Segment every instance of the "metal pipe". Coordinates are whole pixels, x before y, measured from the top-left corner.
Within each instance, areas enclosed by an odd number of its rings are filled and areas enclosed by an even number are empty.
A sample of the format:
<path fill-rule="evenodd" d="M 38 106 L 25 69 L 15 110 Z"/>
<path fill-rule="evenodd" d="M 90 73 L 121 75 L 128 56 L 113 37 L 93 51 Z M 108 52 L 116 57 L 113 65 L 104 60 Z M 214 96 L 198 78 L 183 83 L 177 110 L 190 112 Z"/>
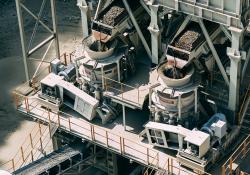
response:
<path fill-rule="evenodd" d="M 22 51 L 23 59 L 25 74 L 26 80 L 29 81 L 29 72 L 27 62 L 27 58 L 25 38 L 24 31 L 23 20 L 21 8 L 20 4 L 20 0 L 16 0 L 16 7 L 18 20 L 19 28 L 21 43 Z"/>
<path fill-rule="evenodd" d="M 122 0 L 127 11 L 133 24 L 136 29 L 136 31 L 137 31 L 140 38 L 149 57 L 152 59 L 152 57 L 150 49 L 142 33 L 140 28 L 137 23 L 135 18 L 130 8 L 128 2 L 127 4 L 127 0 Z"/>
<path fill-rule="evenodd" d="M 55 43 L 56 55 L 59 60 L 60 58 L 60 56 L 59 43 L 57 31 L 57 24 L 56 11 L 56 7 L 55 0 L 50 0 L 51 4 L 51 11 L 52 19 L 53 27 L 53 31 Z"/>
<path fill-rule="evenodd" d="M 227 76 L 226 72 L 221 62 L 216 50 L 215 49 L 215 48 L 212 42 L 206 29 L 202 19 L 198 19 L 200 26 L 205 37 L 208 44 L 215 59 L 220 71 L 221 72 L 224 79 L 227 85 L 229 85 L 229 80 Z"/>

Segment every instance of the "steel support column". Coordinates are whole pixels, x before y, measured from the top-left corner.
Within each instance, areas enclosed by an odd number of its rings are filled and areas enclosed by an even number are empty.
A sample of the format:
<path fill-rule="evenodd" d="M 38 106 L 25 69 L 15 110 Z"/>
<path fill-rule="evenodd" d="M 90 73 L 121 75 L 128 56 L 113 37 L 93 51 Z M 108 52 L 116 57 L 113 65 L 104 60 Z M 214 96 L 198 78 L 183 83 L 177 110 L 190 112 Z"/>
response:
<path fill-rule="evenodd" d="M 87 37 L 89 35 L 88 28 L 88 6 L 85 0 L 79 0 L 77 1 L 77 5 L 80 9 L 81 13 L 81 20 L 82 26 L 83 38 Z"/>
<path fill-rule="evenodd" d="M 61 145 L 59 143 L 58 139 L 54 134 L 52 137 L 52 144 L 54 152 L 55 150 L 59 150 L 58 149 Z"/>
<path fill-rule="evenodd" d="M 59 42 L 57 32 L 57 22 L 56 11 L 56 7 L 55 0 L 50 0 L 51 4 L 51 8 L 52 20 L 53 26 L 54 38 L 56 53 L 57 58 L 59 59 L 60 57 Z"/>
<path fill-rule="evenodd" d="M 150 3 L 147 4 L 149 5 L 151 12 L 151 22 L 149 27 L 148 28 L 151 34 L 151 42 L 152 58 L 152 63 L 157 64 L 158 64 L 159 60 L 159 52 L 158 54 L 159 48 L 160 32 L 158 24 L 158 5 L 154 5 Z"/>
<path fill-rule="evenodd" d="M 122 109 L 123 119 L 123 123 L 124 129 L 126 132 L 126 116 L 125 105 L 122 105 Z"/>
<path fill-rule="evenodd" d="M 239 104 L 239 90 L 240 86 L 241 70 L 241 63 L 242 55 L 240 51 L 239 51 L 241 47 L 242 41 L 242 37 L 243 31 L 239 29 L 234 28 L 230 28 L 230 29 L 232 36 L 232 43 L 231 48 L 228 48 L 227 50 L 227 54 L 229 57 L 231 62 L 230 69 L 230 76 L 229 95 L 229 99 L 228 106 L 230 110 L 236 111 Z"/>
<path fill-rule="evenodd" d="M 121 80 L 121 76 L 120 65 L 120 60 L 119 60 L 115 63 L 117 64 L 117 69 L 118 81 L 120 84 Z"/>
<path fill-rule="evenodd" d="M 26 41 L 24 29 L 23 20 L 22 12 L 20 4 L 20 0 L 16 0 L 16 7 L 18 20 L 19 26 L 20 35 L 21 41 L 22 53 L 23 57 L 23 61 L 25 72 L 25 76 L 27 81 L 29 81 L 29 73 L 27 61 L 27 56 Z"/>

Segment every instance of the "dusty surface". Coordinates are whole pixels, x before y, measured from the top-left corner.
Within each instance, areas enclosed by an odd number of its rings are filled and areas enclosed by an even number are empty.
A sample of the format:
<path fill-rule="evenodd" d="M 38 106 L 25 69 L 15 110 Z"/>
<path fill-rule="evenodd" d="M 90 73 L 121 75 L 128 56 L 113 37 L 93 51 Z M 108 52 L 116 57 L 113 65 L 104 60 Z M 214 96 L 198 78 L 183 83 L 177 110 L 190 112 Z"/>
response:
<path fill-rule="evenodd" d="M 5 0 L 0 0 L 0 46 L 1 50 L 0 55 L 0 164 L 12 158 L 22 144 L 23 140 L 29 133 L 34 126 L 34 122 L 27 118 L 16 112 L 11 95 L 11 91 L 19 84 L 25 81 L 24 70 L 23 66 L 20 40 L 15 5 L 15 1 Z M 77 1 L 63 0 L 56 0 L 57 6 L 58 26 L 60 46 L 61 53 L 73 51 L 76 44 L 79 40 L 81 36 L 80 19 L 80 13 L 79 8 L 75 5 Z M 25 13 L 24 16 L 24 22 L 25 30 L 28 36 L 26 39 L 28 41 L 30 37 L 36 21 Z M 50 35 L 39 25 L 34 42 L 31 48 L 35 46 L 40 41 Z M 25 4 L 30 10 L 36 14 L 38 13 L 40 4 L 41 1 L 26 0 Z M 49 4 L 46 4 L 42 19 L 47 24 L 51 27 L 50 17 Z M 32 76 L 38 62 L 30 60 L 29 63 L 30 73 Z M 45 60 L 49 60 L 55 56 L 53 49 L 53 43 L 52 46 Z M 31 56 L 33 57 L 31 58 L 40 59 L 46 48 Z"/>

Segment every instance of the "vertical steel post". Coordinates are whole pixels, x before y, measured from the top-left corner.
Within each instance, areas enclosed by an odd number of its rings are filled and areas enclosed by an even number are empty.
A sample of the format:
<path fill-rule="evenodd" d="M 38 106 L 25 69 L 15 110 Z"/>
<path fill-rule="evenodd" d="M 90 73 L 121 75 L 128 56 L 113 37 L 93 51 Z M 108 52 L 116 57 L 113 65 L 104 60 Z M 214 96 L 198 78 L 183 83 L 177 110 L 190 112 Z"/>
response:
<path fill-rule="evenodd" d="M 154 5 L 149 3 L 150 4 L 148 4 L 151 10 L 150 17 L 151 15 L 151 22 L 149 27 L 148 28 L 151 34 L 151 43 L 152 57 L 152 61 L 154 64 L 158 64 L 159 60 L 158 59 L 159 52 L 158 54 L 159 49 L 160 33 L 160 31 L 158 25 L 158 5 Z"/>
<path fill-rule="evenodd" d="M 179 95 L 178 98 L 178 119 L 182 118 L 181 117 L 181 110 L 182 112 L 181 107 L 182 109 L 181 100 L 181 95 Z"/>
<path fill-rule="evenodd" d="M 123 124 L 125 132 L 126 130 L 126 116 L 125 111 L 126 113 L 125 108 L 125 107 L 126 106 L 122 105 L 123 119 Z"/>
<path fill-rule="evenodd" d="M 243 56 L 240 50 L 242 42 L 242 38 L 243 32 L 241 29 L 230 28 L 232 35 L 232 43 L 231 48 L 228 48 L 227 51 L 227 55 L 229 56 L 231 64 L 230 65 L 230 75 L 229 94 L 229 101 L 228 106 L 231 110 L 235 111 L 239 110 L 237 108 L 239 105 L 239 91 L 240 87 L 241 71 L 241 60 Z"/>
<path fill-rule="evenodd" d="M 12 166 L 14 172 L 15 170 L 15 163 L 13 158 L 12 160 Z"/>
<path fill-rule="evenodd" d="M 77 2 L 77 6 L 80 8 L 81 14 L 82 29 L 83 33 L 83 38 L 87 37 L 89 35 L 88 28 L 88 8 L 87 4 L 85 0 L 78 0 Z"/>
<path fill-rule="evenodd" d="M 29 73 L 27 59 L 27 55 L 26 42 L 24 28 L 23 22 L 22 11 L 20 4 L 20 0 L 16 0 L 16 7 L 18 20 L 19 28 L 21 43 L 23 59 L 24 68 L 25 72 L 26 81 L 29 81 Z"/>
<path fill-rule="evenodd" d="M 52 20 L 53 25 L 54 39 L 56 52 L 56 56 L 59 60 L 60 58 L 60 56 L 59 43 L 57 31 L 57 24 L 56 11 L 56 7 L 55 0 L 50 0 L 51 4 L 51 8 Z"/>
<path fill-rule="evenodd" d="M 31 133 L 29 135 L 31 147 L 33 150 L 34 147 L 32 138 Z"/>
<path fill-rule="evenodd" d="M 120 65 L 120 61 L 118 60 L 116 64 L 117 64 L 117 67 L 118 79 L 119 84 L 121 82 L 121 78 Z"/>
<path fill-rule="evenodd" d="M 195 93 L 195 112 L 197 115 L 198 109 L 198 91 L 196 87 L 194 91 Z"/>

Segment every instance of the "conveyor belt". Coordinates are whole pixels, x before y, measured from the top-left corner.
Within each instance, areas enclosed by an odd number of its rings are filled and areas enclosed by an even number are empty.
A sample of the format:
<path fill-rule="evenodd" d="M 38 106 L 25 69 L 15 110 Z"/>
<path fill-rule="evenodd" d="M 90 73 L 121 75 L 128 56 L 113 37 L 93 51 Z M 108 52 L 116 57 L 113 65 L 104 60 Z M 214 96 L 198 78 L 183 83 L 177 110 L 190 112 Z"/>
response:
<path fill-rule="evenodd" d="M 70 160 L 72 160 L 73 164 L 78 162 L 82 160 L 82 153 L 78 150 L 68 146 L 65 146 L 56 151 L 53 152 L 37 160 L 32 163 L 25 166 L 19 169 L 12 174 L 17 175 L 36 175 L 43 174 L 46 172 L 51 172 L 48 174 L 52 174 L 57 173 L 60 171 L 59 168 L 59 164 L 61 170 L 69 168 L 70 164 Z"/>

